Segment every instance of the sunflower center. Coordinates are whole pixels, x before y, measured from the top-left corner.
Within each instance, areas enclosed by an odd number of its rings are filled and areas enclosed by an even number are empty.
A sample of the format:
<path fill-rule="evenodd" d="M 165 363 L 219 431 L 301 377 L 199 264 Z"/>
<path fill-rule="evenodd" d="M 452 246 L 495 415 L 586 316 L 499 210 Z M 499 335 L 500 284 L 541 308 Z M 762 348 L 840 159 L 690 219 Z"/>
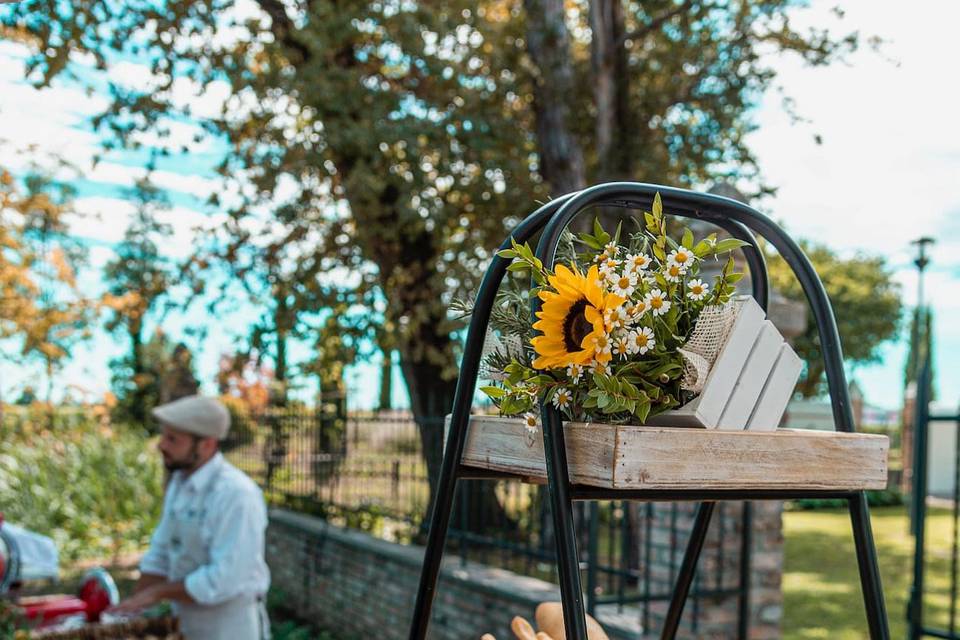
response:
<path fill-rule="evenodd" d="M 593 327 L 590 322 L 586 319 L 584 312 L 585 308 L 589 304 L 587 298 L 581 298 L 571 305 L 563 322 L 563 335 L 564 345 L 567 352 L 573 352 L 582 350 L 581 344 L 584 338 L 593 331 Z"/>

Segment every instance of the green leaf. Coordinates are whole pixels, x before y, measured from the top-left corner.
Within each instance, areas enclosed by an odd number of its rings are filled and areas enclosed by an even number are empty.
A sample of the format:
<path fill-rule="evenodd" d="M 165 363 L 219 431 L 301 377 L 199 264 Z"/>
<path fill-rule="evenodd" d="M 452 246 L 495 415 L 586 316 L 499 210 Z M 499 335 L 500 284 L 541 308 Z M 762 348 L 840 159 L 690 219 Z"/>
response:
<path fill-rule="evenodd" d="M 662 217 L 662 203 L 660 195 L 658 191 L 655 195 L 653 202 L 652 209 L 653 214 L 659 218 Z"/>
<path fill-rule="evenodd" d="M 515 251 L 511 249 L 504 249 L 506 250 L 501 250 L 497 252 L 497 256 L 506 259 L 513 259 L 517 257 L 517 255 Z"/>
<path fill-rule="evenodd" d="M 641 424 L 645 422 L 649 416 L 651 405 L 649 402 L 638 403 L 637 409 L 634 413 L 640 422 Z"/>
<path fill-rule="evenodd" d="M 683 234 L 681 242 L 682 246 L 688 249 L 693 250 L 694 246 L 694 237 L 692 231 L 688 228 L 686 228 Z"/>
<path fill-rule="evenodd" d="M 599 218 L 595 217 L 593 227 L 594 237 L 601 246 L 600 248 L 610 242 L 611 238 L 610 234 L 603 229 L 600 223 Z"/>
<path fill-rule="evenodd" d="M 659 227 L 657 223 L 654 215 L 648 212 L 644 212 L 644 217 L 646 224 L 646 229 L 652 233 L 659 233 Z"/>
<path fill-rule="evenodd" d="M 719 255 L 745 246 L 750 246 L 750 243 L 734 238 L 726 238 L 716 243 L 715 249 L 715 253 Z"/>
<path fill-rule="evenodd" d="M 507 391 L 502 388 L 494 386 L 484 386 L 479 389 L 489 397 L 493 399 L 501 398 L 507 395 Z"/>
<path fill-rule="evenodd" d="M 600 252 L 603 248 L 603 245 L 599 242 L 592 236 L 588 236 L 587 237 L 585 233 L 580 239 L 582 243 L 593 249 Z"/>

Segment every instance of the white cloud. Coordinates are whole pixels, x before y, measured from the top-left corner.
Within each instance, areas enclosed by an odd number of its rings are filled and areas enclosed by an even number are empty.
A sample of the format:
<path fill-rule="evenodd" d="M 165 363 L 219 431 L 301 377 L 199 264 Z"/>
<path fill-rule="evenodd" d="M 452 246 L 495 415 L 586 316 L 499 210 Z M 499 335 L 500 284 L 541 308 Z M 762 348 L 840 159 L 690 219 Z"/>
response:
<path fill-rule="evenodd" d="M 134 212 L 134 207 L 132 203 L 124 199 L 98 196 L 79 198 L 73 203 L 78 215 L 67 216 L 66 221 L 72 233 L 83 238 L 109 244 L 113 244 L 121 240 Z"/>
<path fill-rule="evenodd" d="M 151 180 L 154 185 L 164 190 L 179 192 L 195 196 L 203 200 L 220 189 L 221 180 L 216 178 L 208 178 L 200 176 L 175 173 L 168 171 L 157 170 L 151 173 Z M 104 161 L 84 176 L 89 180 L 129 187 L 134 186 L 137 180 L 143 178 L 146 174 L 146 169 L 141 167 L 135 167 Z"/>
<path fill-rule="evenodd" d="M 88 197 L 79 199 L 75 202 L 78 215 L 68 217 L 67 221 L 73 234 L 91 241 L 111 245 L 121 241 L 135 211 L 134 205 L 129 201 L 120 198 L 102 197 Z M 158 213 L 158 221 L 170 225 L 172 232 L 171 237 L 163 241 L 162 250 L 164 254 L 174 259 L 181 259 L 187 257 L 194 250 L 198 227 L 209 227 L 223 223 L 221 215 L 212 215 L 186 207 L 176 206 Z M 112 249 L 98 251 L 97 259 L 101 264 L 112 258 Z"/>

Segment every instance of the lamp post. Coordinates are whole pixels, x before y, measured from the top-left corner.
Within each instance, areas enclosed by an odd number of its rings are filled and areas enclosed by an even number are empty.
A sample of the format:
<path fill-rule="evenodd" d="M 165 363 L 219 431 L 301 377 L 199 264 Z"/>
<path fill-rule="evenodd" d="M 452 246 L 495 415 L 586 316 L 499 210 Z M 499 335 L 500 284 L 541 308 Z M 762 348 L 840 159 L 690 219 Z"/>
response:
<path fill-rule="evenodd" d="M 916 312 L 911 330 L 911 348 L 914 358 L 907 364 L 911 369 L 907 378 L 908 384 L 904 401 L 904 425 L 910 427 L 903 430 L 901 447 L 904 463 L 902 486 L 906 491 L 913 492 L 914 476 L 914 461 L 917 454 L 913 449 L 918 440 L 916 434 L 921 425 L 916 424 L 915 403 L 929 400 L 928 393 L 922 393 L 919 387 L 928 381 L 918 379 L 924 366 L 921 345 L 921 331 L 925 331 L 924 290 L 923 286 L 924 272 L 930 261 L 926 249 L 935 242 L 932 237 L 923 236 L 910 242 L 917 247 L 917 256 L 913 262 L 918 270 L 918 288 Z M 916 534 L 916 519 L 917 509 L 916 500 L 911 501 L 910 517 L 911 533 Z"/>
<path fill-rule="evenodd" d="M 916 245 L 918 250 L 918 254 L 914 262 L 918 269 L 918 292 L 917 307 L 921 315 L 923 312 L 923 282 L 924 270 L 930 261 L 927 255 L 927 247 L 935 242 L 933 238 L 925 236 L 912 241 L 911 244 Z"/>

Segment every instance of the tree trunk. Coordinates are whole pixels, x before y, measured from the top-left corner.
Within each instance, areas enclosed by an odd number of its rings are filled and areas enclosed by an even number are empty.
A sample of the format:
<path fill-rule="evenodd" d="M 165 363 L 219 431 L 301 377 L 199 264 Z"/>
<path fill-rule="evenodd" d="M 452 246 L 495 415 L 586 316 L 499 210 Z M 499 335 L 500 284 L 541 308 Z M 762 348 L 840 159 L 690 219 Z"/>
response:
<path fill-rule="evenodd" d="M 392 407 L 392 377 L 393 371 L 392 354 L 392 350 L 388 349 L 382 349 L 383 359 L 381 366 L 381 373 L 377 411 L 389 411 Z"/>
<path fill-rule="evenodd" d="M 143 360 L 143 352 L 142 325 L 138 320 L 129 329 L 131 344 L 131 360 L 134 386 L 133 395 L 133 400 L 131 404 L 131 415 L 135 423 L 141 424 L 147 429 L 146 396 L 146 390 L 144 378 L 146 372 Z"/>
<path fill-rule="evenodd" d="M 277 384 L 276 396 L 271 399 L 274 406 L 286 406 L 287 402 L 287 342 L 289 333 L 286 319 L 288 312 L 286 298 L 282 294 L 275 297 L 274 321 L 276 337 L 275 380 Z"/>
<path fill-rule="evenodd" d="M 420 434 L 421 448 L 427 468 L 430 492 L 429 504 L 431 509 L 438 484 L 443 453 L 443 428 L 445 415 L 452 409 L 457 380 L 444 379 L 443 368 L 429 362 L 417 361 L 402 352 L 400 364 L 402 373 L 409 392 L 412 413 Z"/>
<path fill-rule="evenodd" d="M 633 179 L 633 163 L 636 141 L 636 135 L 629 105 L 629 79 L 627 55 L 624 43 L 624 20 L 621 0 L 594 0 L 590 3 L 591 45 L 591 66 L 593 78 L 596 113 L 595 131 L 598 162 L 596 178 L 598 182 Z"/>
<path fill-rule="evenodd" d="M 586 183 L 582 149 L 569 127 L 570 113 L 569 100 L 575 89 L 568 34 L 564 19 L 564 0 L 524 0 L 527 17 L 527 50 L 538 70 L 534 88 L 534 108 L 536 119 L 536 134 L 540 160 L 540 173 L 550 185 L 554 195 L 560 195 L 583 188 Z"/>

